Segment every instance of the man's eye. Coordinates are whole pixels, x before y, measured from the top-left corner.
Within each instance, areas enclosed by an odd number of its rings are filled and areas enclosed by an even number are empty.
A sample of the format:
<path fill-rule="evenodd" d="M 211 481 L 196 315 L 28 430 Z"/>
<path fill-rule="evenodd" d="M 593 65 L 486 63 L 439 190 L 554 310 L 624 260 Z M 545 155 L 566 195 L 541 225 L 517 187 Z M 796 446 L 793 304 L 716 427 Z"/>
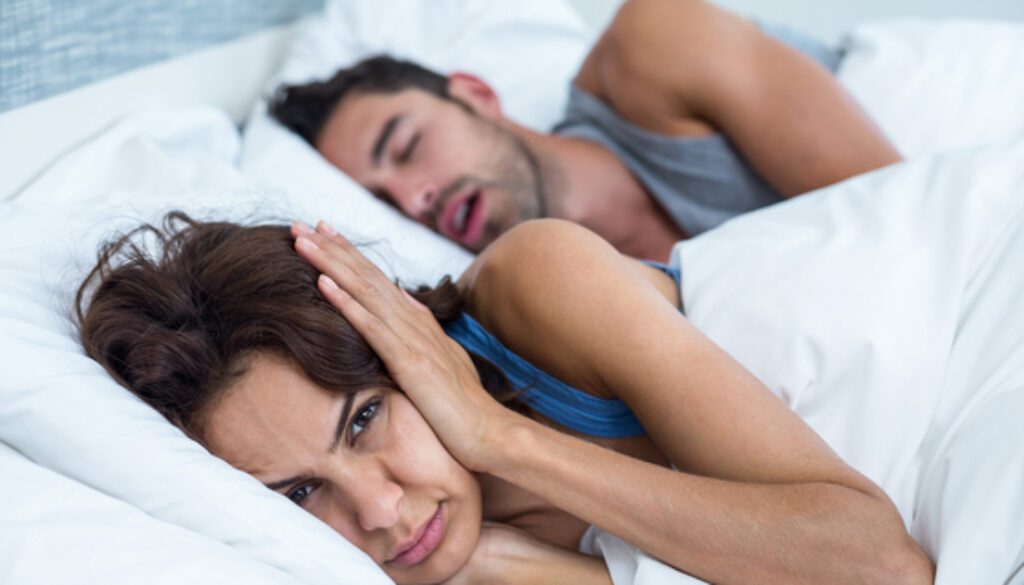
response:
<path fill-rule="evenodd" d="M 292 501 L 301 506 L 303 501 L 307 497 L 315 490 L 315 486 L 309 484 L 305 484 L 289 492 L 285 495 Z"/>
<path fill-rule="evenodd" d="M 350 431 L 351 441 L 354 442 L 358 436 L 372 420 L 375 416 L 380 402 L 379 400 L 374 400 L 368 403 L 355 413 L 350 422 Z"/>
<path fill-rule="evenodd" d="M 412 138 L 399 156 L 398 162 L 405 163 L 410 160 L 420 139 L 421 134 L 417 133 Z"/>

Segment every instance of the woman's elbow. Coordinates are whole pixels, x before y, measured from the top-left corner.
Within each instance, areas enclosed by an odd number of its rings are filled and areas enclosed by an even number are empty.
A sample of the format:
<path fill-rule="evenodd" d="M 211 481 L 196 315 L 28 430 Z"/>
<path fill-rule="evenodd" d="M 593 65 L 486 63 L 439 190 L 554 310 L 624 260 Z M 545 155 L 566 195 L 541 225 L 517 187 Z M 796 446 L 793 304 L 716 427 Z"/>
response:
<path fill-rule="evenodd" d="M 903 585 L 934 585 L 935 569 L 933 563 L 916 542 L 908 535 L 903 535 L 904 542 L 896 545 L 887 545 L 885 549 L 880 552 L 875 567 L 877 574 L 870 582 L 882 584 Z"/>

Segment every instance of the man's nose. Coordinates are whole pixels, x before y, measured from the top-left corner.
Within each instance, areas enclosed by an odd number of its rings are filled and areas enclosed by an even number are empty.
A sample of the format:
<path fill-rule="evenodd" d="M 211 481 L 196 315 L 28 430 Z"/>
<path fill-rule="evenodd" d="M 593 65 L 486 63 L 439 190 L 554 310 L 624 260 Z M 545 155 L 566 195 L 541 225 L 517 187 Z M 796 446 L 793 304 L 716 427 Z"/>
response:
<path fill-rule="evenodd" d="M 429 219 L 434 212 L 434 207 L 440 190 L 434 182 L 422 181 L 405 186 L 405 192 L 398 196 L 400 206 L 405 214 L 414 219 L 422 221 Z"/>

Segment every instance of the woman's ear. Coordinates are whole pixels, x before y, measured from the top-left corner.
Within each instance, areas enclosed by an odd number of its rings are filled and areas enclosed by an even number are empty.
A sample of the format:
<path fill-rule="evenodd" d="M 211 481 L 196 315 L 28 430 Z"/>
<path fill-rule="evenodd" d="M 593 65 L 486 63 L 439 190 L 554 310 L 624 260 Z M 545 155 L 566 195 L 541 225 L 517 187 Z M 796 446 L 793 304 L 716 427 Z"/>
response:
<path fill-rule="evenodd" d="M 499 98 L 493 88 L 480 78 L 468 73 L 458 72 L 451 74 L 448 78 L 448 92 L 454 98 L 468 105 L 473 111 L 482 116 L 494 120 L 501 120 L 503 116 Z"/>

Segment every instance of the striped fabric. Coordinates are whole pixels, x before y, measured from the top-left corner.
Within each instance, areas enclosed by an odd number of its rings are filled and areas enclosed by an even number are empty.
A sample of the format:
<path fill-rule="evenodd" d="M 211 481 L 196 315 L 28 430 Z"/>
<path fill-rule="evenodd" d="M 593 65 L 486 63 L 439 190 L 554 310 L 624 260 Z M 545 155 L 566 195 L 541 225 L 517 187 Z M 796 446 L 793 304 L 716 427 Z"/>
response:
<path fill-rule="evenodd" d="M 289 22 L 323 7 L 324 0 L 124 0 L 0 0 L 0 112 L 8 110 L 143 66 Z"/>

